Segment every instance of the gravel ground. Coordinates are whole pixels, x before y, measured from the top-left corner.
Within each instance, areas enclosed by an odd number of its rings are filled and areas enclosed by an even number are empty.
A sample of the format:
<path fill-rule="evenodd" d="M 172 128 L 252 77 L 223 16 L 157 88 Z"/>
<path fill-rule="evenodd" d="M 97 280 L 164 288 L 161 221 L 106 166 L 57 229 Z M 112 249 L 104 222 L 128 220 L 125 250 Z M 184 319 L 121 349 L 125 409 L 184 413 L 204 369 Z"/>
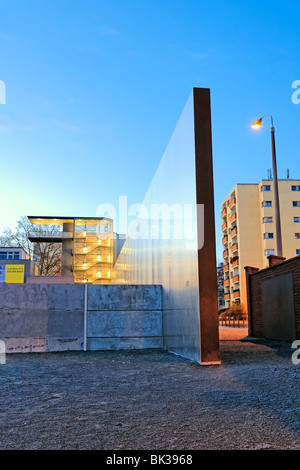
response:
<path fill-rule="evenodd" d="M 83 352 L 8 355 L 6 365 L 0 365 L 0 449 L 21 450 L 71 449 L 138 450 L 283 449 L 300 449 L 300 416 L 299 387 L 300 367 L 291 363 L 291 344 L 275 342 L 261 342 L 221 341 L 222 366 L 202 366 L 164 351 L 126 352 Z"/>
<path fill-rule="evenodd" d="M 221 341 L 226 340 L 237 340 L 242 339 L 248 336 L 248 327 L 246 328 L 238 328 L 221 326 L 219 328 L 219 337 Z"/>

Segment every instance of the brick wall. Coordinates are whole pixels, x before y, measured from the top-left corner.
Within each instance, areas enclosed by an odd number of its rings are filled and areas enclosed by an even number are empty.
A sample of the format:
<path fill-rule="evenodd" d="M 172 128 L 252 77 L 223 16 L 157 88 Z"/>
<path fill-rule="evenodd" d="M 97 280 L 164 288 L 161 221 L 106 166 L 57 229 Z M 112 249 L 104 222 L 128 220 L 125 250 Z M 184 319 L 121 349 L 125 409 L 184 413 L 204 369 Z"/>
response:
<path fill-rule="evenodd" d="M 247 280 L 247 297 L 248 305 L 249 327 L 249 336 L 264 337 L 264 321 L 262 295 L 262 282 L 267 279 L 272 279 L 285 274 L 292 273 L 293 283 L 293 295 L 296 329 L 296 339 L 300 339 L 300 256 L 286 260 L 275 260 L 273 256 L 270 261 L 273 265 L 260 271 L 256 268 L 247 266 L 245 268 Z"/>

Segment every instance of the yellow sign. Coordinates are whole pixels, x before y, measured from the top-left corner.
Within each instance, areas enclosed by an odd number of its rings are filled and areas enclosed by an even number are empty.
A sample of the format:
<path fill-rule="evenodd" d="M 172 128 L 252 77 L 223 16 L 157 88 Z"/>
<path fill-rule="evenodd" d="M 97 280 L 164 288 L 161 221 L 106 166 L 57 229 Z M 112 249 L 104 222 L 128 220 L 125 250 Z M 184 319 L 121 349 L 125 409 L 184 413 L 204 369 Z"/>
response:
<path fill-rule="evenodd" d="M 23 265 L 6 265 L 6 283 L 24 283 L 24 278 L 25 266 Z"/>

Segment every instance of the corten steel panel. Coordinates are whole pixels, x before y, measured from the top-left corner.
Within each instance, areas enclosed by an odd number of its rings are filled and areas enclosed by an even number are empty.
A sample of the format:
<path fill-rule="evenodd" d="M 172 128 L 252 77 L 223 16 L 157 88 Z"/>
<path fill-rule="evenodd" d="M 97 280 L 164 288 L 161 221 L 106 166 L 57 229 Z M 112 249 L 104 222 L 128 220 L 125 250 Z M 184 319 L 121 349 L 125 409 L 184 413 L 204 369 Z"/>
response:
<path fill-rule="evenodd" d="M 204 212 L 204 244 L 202 249 L 198 250 L 198 265 L 200 308 L 200 329 L 201 363 L 220 361 L 219 351 L 218 314 L 216 261 L 215 234 L 214 209 L 213 169 L 212 150 L 211 115 L 210 90 L 194 89 L 195 144 L 196 178 L 196 192 L 197 204 L 203 204 L 205 209 Z M 201 223 L 198 218 L 198 231 L 202 231 Z"/>
<path fill-rule="evenodd" d="M 143 202 L 139 216 L 133 224 L 116 264 L 117 275 L 115 282 L 146 284 L 161 284 L 163 288 L 163 327 L 164 347 L 170 351 L 201 363 L 219 362 L 218 319 L 215 240 L 211 134 L 210 93 L 208 89 L 194 89 L 190 96 L 156 172 Z"/>

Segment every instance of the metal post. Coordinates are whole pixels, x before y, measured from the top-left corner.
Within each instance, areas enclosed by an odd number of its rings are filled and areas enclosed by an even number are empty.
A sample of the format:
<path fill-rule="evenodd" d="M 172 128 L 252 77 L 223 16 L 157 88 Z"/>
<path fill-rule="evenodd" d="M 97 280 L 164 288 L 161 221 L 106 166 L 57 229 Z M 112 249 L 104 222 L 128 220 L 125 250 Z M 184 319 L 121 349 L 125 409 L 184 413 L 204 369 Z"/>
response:
<path fill-rule="evenodd" d="M 275 140 L 275 130 L 272 122 L 271 133 L 272 156 L 273 173 L 274 185 L 274 192 L 275 214 L 276 234 L 277 252 L 277 256 L 282 256 L 282 245 L 281 222 L 280 218 L 279 195 L 278 187 L 277 170 L 276 155 Z"/>
<path fill-rule="evenodd" d="M 86 283 L 84 286 L 84 342 L 83 347 L 84 351 L 87 351 L 87 335 L 88 317 L 87 305 L 88 295 L 88 286 Z"/>
<path fill-rule="evenodd" d="M 260 128 L 262 124 L 262 120 L 267 116 L 269 116 L 271 120 L 271 135 L 272 157 L 273 172 L 274 184 L 274 193 L 275 215 L 276 237 L 277 252 L 277 256 L 282 256 L 282 245 L 281 222 L 280 217 L 279 194 L 278 188 L 277 167 L 276 159 L 275 136 L 275 130 L 273 124 L 273 117 L 269 114 L 267 114 L 258 120 L 252 123 L 252 128 Z"/>

